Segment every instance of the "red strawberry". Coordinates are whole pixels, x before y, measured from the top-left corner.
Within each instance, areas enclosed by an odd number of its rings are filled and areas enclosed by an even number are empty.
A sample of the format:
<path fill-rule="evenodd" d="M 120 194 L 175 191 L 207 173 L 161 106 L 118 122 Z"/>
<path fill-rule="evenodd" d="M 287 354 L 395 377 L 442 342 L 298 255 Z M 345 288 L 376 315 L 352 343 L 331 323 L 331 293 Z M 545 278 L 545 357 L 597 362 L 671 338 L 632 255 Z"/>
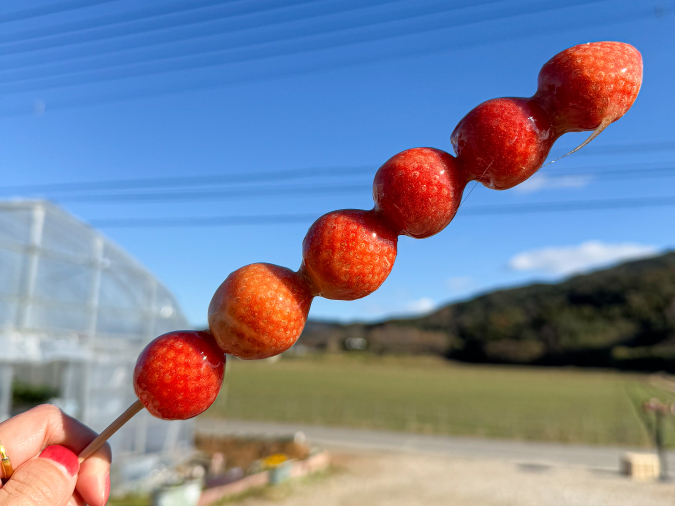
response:
<path fill-rule="evenodd" d="M 454 157 L 446 152 L 431 148 L 414 148 L 402 152 L 389 159 L 377 172 L 373 185 L 373 196 L 377 209 L 396 229 L 398 234 L 403 234 L 416 238 L 425 238 L 436 234 L 445 228 L 453 218 L 458 208 L 466 181 Z"/>
<path fill-rule="evenodd" d="M 556 129 L 561 134 L 566 132 L 594 130 L 615 121 L 625 114 L 636 99 L 642 83 L 642 56 L 632 45 L 618 42 L 597 42 L 574 46 L 556 55 L 543 66 L 539 74 L 536 98 L 546 104 Z"/>
<path fill-rule="evenodd" d="M 487 101 L 474 108 L 461 120 L 452 133 L 451 140 L 461 166 L 471 179 L 479 181 L 489 188 L 500 190 L 508 189 L 524 181 L 539 169 L 546 158 L 557 136 L 554 132 L 548 114 L 536 101 L 524 98 L 499 98 Z"/>
<path fill-rule="evenodd" d="M 375 211 L 341 210 L 329 213 L 319 218 L 310 228 L 303 241 L 303 261 L 301 272 L 310 279 L 315 293 L 329 299 L 352 300 L 364 297 L 377 289 L 384 281 L 391 271 L 396 257 L 397 247 L 397 235 Z"/>
<path fill-rule="evenodd" d="M 288 349 L 296 342 L 304 327 L 313 297 L 310 287 L 304 278 L 287 268 L 265 263 L 257 263 L 240 268 L 229 275 L 216 291 L 209 306 L 208 315 L 209 327 L 221 349 L 230 354 L 243 359 L 261 359 L 276 355 Z"/>
<path fill-rule="evenodd" d="M 193 331 L 174 331 L 158 337 L 149 344 L 139 356 L 134 372 L 134 388 L 137 396 L 152 415 L 165 420 L 187 419 L 196 416 L 206 410 L 216 399 L 222 383 L 225 364 L 225 356 L 209 333 Z"/>

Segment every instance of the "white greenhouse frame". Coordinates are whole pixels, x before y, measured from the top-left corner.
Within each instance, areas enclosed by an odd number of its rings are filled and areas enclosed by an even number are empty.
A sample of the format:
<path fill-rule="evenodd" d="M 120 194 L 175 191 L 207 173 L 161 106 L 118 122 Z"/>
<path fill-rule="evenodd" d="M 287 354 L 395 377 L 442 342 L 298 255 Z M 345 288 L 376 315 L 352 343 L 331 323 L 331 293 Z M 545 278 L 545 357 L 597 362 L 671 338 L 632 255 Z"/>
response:
<path fill-rule="evenodd" d="M 55 205 L 46 201 L 0 201 L 0 422 L 11 415 L 12 382 L 16 380 L 53 386 L 60 393 L 55 402 L 66 412 L 98 431 L 102 430 L 136 399 L 132 386 L 133 369 L 139 352 L 156 336 L 171 330 L 188 328 L 188 324 L 172 294 L 146 269 L 103 235 Z M 167 422 L 155 419 L 144 410 L 110 439 L 116 465 L 113 476 L 119 487 L 140 482 L 154 469 L 191 453 L 195 426 L 191 421 Z"/>

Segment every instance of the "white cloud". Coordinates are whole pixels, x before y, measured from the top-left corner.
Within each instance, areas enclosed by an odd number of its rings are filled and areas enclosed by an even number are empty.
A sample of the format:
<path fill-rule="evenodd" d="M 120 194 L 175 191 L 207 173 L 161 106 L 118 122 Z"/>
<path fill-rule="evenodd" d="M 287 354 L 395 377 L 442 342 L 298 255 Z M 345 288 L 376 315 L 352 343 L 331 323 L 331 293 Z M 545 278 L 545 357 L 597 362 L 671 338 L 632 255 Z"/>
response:
<path fill-rule="evenodd" d="M 539 172 L 514 188 L 521 193 L 530 193 L 544 189 L 563 188 L 581 188 L 587 186 L 594 178 L 589 175 L 574 175 L 550 176 Z"/>
<path fill-rule="evenodd" d="M 406 306 L 406 312 L 415 313 L 424 313 L 428 312 L 432 310 L 436 307 L 436 303 L 432 299 L 427 297 L 424 297 L 419 299 L 408 302 Z"/>
<path fill-rule="evenodd" d="M 540 271 L 555 274 L 568 274 L 586 271 L 618 262 L 653 255 L 659 252 L 655 246 L 630 243 L 607 244 L 600 241 L 588 241 L 576 246 L 553 247 L 527 251 L 518 254 L 510 259 L 508 265 L 512 270 L 521 271 Z"/>
<path fill-rule="evenodd" d="M 462 292 L 471 289 L 474 285 L 474 281 L 472 277 L 466 276 L 458 276 L 446 279 L 446 286 L 453 292 Z"/>

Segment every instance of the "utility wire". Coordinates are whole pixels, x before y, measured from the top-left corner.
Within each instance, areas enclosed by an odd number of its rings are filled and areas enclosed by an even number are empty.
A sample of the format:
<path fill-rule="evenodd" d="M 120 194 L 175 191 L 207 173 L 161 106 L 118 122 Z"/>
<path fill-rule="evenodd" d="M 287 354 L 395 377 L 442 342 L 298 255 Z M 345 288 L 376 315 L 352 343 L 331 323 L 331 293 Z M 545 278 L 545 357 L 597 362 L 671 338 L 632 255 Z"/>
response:
<path fill-rule="evenodd" d="M 99 228 L 145 228 L 231 226 L 246 225 L 268 225 L 302 223 L 318 218 L 318 214 L 276 214 L 268 215 L 215 216 L 207 217 L 171 217 L 149 218 L 101 218 L 90 220 L 91 224 Z M 648 208 L 670 206 L 675 206 L 675 196 L 656 197 L 557 202 L 538 204 L 472 206 L 463 206 L 459 212 L 464 216 L 487 216 L 517 214 L 535 214 L 551 212 L 564 212 L 634 208 Z"/>
<path fill-rule="evenodd" d="M 125 37 L 146 35 L 157 32 L 169 32 L 175 29 L 230 18 L 237 18 L 269 14 L 265 19 L 273 19 L 277 17 L 287 21 L 303 14 L 301 8 L 334 4 L 335 0 L 295 0 L 289 4 L 288 0 L 196 0 L 166 6 L 158 6 L 125 13 L 119 13 L 57 26 L 55 30 L 31 30 L 21 33 L 11 33 L 0 37 L 0 55 L 13 55 L 49 49 L 50 50 L 76 45 L 90 44 L 97 41 L 116 39 Z M 370 7 L 359 2 L 356 7 L 347 5 L 342 1 L 331 8 L 337 13 Z M 371 5 L 398 3 L 402 0 L 371 0 Z M 225 12 L 213 12 L 212 8 L 225 7 Z M 266 25 L 252 21 L 252 27 Z M 174 19 L 172 15 L 181 15 Z"/>
<path fill-rule="evenodd" d="M 241 225 L 267 225 L 311 222 L 317 218 L 318 214 L 276 214 L 272 215 L 230 216 L 181 218 L 126 218 L 98 219 L 90 220 L 90 224 L 99 228 L 144 228 L 167 227 L 216 226 Z"/>
<path fill-rule="evenodd" d="M 35 63 L 24 58 L 18 59 L 15 64 L 4 64 L 2 72 L 25 68 L 40 67 L 57 63 L 61 64 L 99 57 L 105 54 L 111 54 L 138 49 L 144 49 L 219 36 L 230 36 L 236 33 L 250 31 L 256 28 L 268 29 L 275 26 L 282 25 L 357 11 L 371 10 L 380 6 L 400 3 L 400 0 L 372 0 L 366 5 L 362 3 L 351 5 L 343 1 L 336 3 L 330 0 L 303 0 L 291 5 L 283 1 L 276 1 L 265 7 L 248 3 L 237 9 L 221 12 L 206 12 L 190 18 L 162 19 L 151 25 L 134 31 L 132 27 L 127 27 L 119 33 L 112 33 L 104 37 L 101 32 L 93 32 L 89 38 L 53 42 L 47 47 L 32 47 L 23 49 L 14 42 L 11 49 L 3 50 L 0 46 L 0 54 L 11 55 L 75 45 L 80 46 L 89 53 L 73 57 L 57 58 Z M 97 47 L 95 51 L 90 51 L 92 41 L 125 38 L 132 37 L 126 46 Z M 156 40 L 138 40 L 138 36 L 145 36 L 151 34 L 162 36 L 167 32 L 166 37 Z M 176 29 L 191 27 L 198 24 L 198 31 L 188 33 L 176 32 Z M 209 26 L 221 20 L 233 21 L 232 26 Z M 484 0 L 484 3 L 496 3 L 504 0 Z"/>
<path fill-rule="evenodd" d="M 36 194 L 62 202 L 116 203 L 178 202 L 208 200 L 227 200 L 264 198 L 309 197 L 333 194 L 350 194 L 363 191 L 370 186 L 375 171 L 374 167 L 353 167 L 336 170 L 331 168 L 317 169 L 302 169 L 272 173 L 237 174 L 233 175 L 136 180 L 122 180 L 115 182 L 87 183 L 66 183 L 50 185 L 31 185 L 0 188 L 0 193 L 18 195 Z M 539 173 L 545 177 L 545 183 L 560 181 L 578 181 L 582 183 L 597 179 L 604 180 L 647 179 L 675 176 L 675 166 L 664 167 L 557 174 Z M 325 182 L 313 185 L 259 185 L 260 182 L 282 181 L 300 178 L 316 179 L 312 176 L 346 178 L 345 182 Z M 251 183 L 254 186 L 213 187 L 218 184 L 228 185 L 235 183 Z M 370 176 L 367 180 L 355 184 L 354 175 Z M 94 194 L 90 190 L 114 190 Z M 73 190 L 87 193 L 58 193 Z M 205 185 L 209 188 L 193 188 Z"/>
<path fill-rule="evenodd" d="M 638 143 L 604 144 L 597 144 L 593 143 L 586 146 L 581 151 L 574 153 L 575 157 L 584 155 L 609 154 L 619 154 L 664 151 L 675 150 L 675 140 L 658 140 Z M 569 151 L 569 148 L 564 148 L 560 147 L 552 150 L 550 158 L 556 159 L 565 153 Z M 550 167 L 557 168 L 558 164 L 554 164 Z"/>
<path fill-rule="evenodd" d="M 159 178 L 136 178 L 95 181 L 80 181 L 0 186 L 0 193 L 18 193 L 80 191 L 176 188 L 183 188 L 204 185 L 210 185 L 300 179 L 322 177 L 338 177 L 358 175 L 374 175 L 378 166 L 372 165 L 314 167 L 272 171 L 239 172 L 223 174 L 188 176 L 178 176 Z M 668 172 L 675 170 L 671 165 L 664 166 L 662 162 L 634 163 L 625 164 L 613 164 L 573 167 L 568 167 L 564 169 L 582 172 L 560 172 L 561 165 L 555 165 L 540 173 L 550 177 L 582 176 L 634 174 Z M 586 147 L 582 153 L 591 154 L 622 153 L 640 153 L 675 149 L 675 140 L 664 140 L 627 144 L 592 144 Z M 189 172 L 195 172 L 192 167 Z M 613 170 L 603 170 L 609 167 Z"/>
<path fill-rule="evenodd" d="M 337 167 L 315 167 L 265 172 L 256 171 L 243 173 L 155 178 L 124 179 L 101 181 L 67 182 L 61 183 L 0 186 L 0 193 L 20 193 L 78 191 L 177 188 L 186 188 L 206 185 L 210 186 L 237 183 L 253 183 L 263 181 L 278 181 L 322 177 L 337 177 L 375 174 L 375 166 L 339 166 Z"/>
<path fill-rule="evenodd" d="M 87 75 L 87 71 L 72 72 L 59 76 L 17 81 L 0 84 L 0 93 L 8 94 L 59 88 L 176 72 L 180 70 L 192 70 L 247 62 L 276 57 L 311 53 L 316 51 L 370 42 L 387 40 L 413 34 L 435 31 L 521 16 L 566 9 L 572 7 L 611 2 L 611 0 L 569 0 L 562 5 L 556 2 L 545 5 L 534 3 L 526 11 L 520 10 L 515 11 L 507 6 L 501 9 L 495 8 L 488 13 L 481 13 L 479 18 L 462 21 L 445 19 L 438 14 L 452 12 L 456 7 L 451 8 L 438 6 L 434 13 L 413 14 L 409 12 L 404 15 L 390 13 L 381 15 L 377 21 L 359 20 L 346 27 L 338 25 L 334 28 L 327 28 L 321 25 L 309 26 L 309 32 L 299 34 L 292 32 L 251 45 L 247 44 L 231 48 L 199 50 L 188 56 L 148 57 L 155 65 L 123 64 L 102 68 L 94 75 Z M 405 19 L 407 24 L 394 26 L 392 32 L 386 35 L 381 35 L 372 31 L 354 34 L 349 38 L 344 36 L 358 28 L 369 28 L 395 23 Z M 280 45 L 280 42 L 306 42 L 300 47 L 296 44 Z M 268 51 L 261 53 L 255 53 L 261 46 Z M 134 67 L 138 67 L 128 72 L 120 72 Z M 254 50 L 254 54 L 246 53 L 246 50 Z M 199 60 L 191 59 L 195 56 L 201 56 Z M 412 20 L 424 21 L 413 24 Z M 67 79 L 72 76 L 81 78 L 77 79 Z M 240 52 L 233 54 L 233 49 Z M 317 36 L 323 40 L 315 40 Z"/>
<path fill-rule="evenodd" d="M 117 26 L 141 22 L 145 20 L 154 20 L 177 14 L 178 15 L 225 5 L 232 7 L 235 12 L 238 7 L 245 12 L 261 8 L 260 4 L 271 3 L 278 6 L 284 4 L 288 7 L 289 1 L 279 0 L 260 1 L 252 0 L 185 0 L 187 1 L 156 5 L 135 10 L 103 15 L 97 17 L 63 23 L 49 27 L 35 28 L 0 34 L 0 45 L 14 45 L 14 51 L 1 54 L 13 54 L 41 49 L 50 49 L 65 45 L 65 41 L 61 44 L 57 41 L 43 41 L 41 45 L 30 49 L 22 47 L 20 43 L 40 39 L 48 39 L 56 37 L 66 37 L 88 32 L 91 37 L 80 41 L 75 40 L 69 43 L 89 42 L 112 36 L 135 34 L 139 33 L 139 29 L 131 29 L 118 35 L 108 33 L 101 31 L 98 36 L 94 31 Z M 295 0 L 291 5 L 320 1 L 322 0 Z M 171 20 L 163 19 L 160 22 L 171 24 Z"/>
<path fill-rule="evenodd" d="M 183 34 L 177 34 L 155 41 L 132 41 L 127 46 L 100 48 L 95 53 L 74 58 L 70 57 L 52 59 L 36 64 L 24 58 L 18 60 L 15 64 L 5 63 L 0 74 L 12 74 L 13 70 L 47 67 L 58 64 L 58 72 L 50 74 L 49 78 L 115 67 L 114 58 L 99 59 L 102 55 L 127 52 L 136 49 L 144 49 L 221 36 L 245 35 L 257 28 L 264 29 L 258 38 L 253 40 L 240 37 L 238 41 L 231 41 L 221 50 L 243 49 L 296 38 L 300 35 L 297 25 L 299 21 L 324 21 L 331 27 L 318 26 L 304 27 L 312 30 L 309 35 L 325 34 L 339 30 L 334 18 L 336 14 L 354 13 L 392 4 L 400 4 L 400 0 L 372 0 L 367 4 L 350 5 L 343 2 L 326 4 L 313 0 L 301 10 L 293 6 L 278 7 L 274 6 L 268 9 L 253 9 L 249 12 L 231 13 L 204 13 L 202 20 L 173 20 L 173 23 L 162 20 L 155 29 L 138 32 L 142 34 L 168 31 L 198 23 L 207 23 L 211 25 L 218 20 L 232 21 L 231 26 L 201 26 L 198 32 Z M 435 10 L 429 11 L 429 5 L 424 13 L 420 4 L 404 4 L 393 12 L 373 12 L 376 23 L 365 21 L 363 25 L 354 25 L 355 21 L 353 17 L 340 22 L 348 28 L 366 27 L 431 14 L 435 15 L 469 9 L 463 6 L 450 7 L 444 3 L 435 3 Z M 171 58 L 181 58 L 213 52 L 213 48 L 183 48 L 172 51 Z M 132 60 L 133 64 L 156 61 L 165 58 L 154 52 L 150 55 L 143 55 Z M 270 36 L 270 28 L 287 26 L 291 33 L 286 35 L 276 33 L 276 38 Z M 484 0 L 473 4 L 470 8 L 482 7 L 504 2 L 501 0 Z M 3 83 L 19 82 L 37 77 L 22 77 L 15 72 L 12 79 L 2 79 Z M 83 69 L 76 65 L 83 60 L 93 61 L 93 65 Z M 130 65 L 130 57 L 122 55 L 124 65 Z"/>
<path fill-rule="evenodd" d="M 258 198 L 312 196 L 339 194 L 362 193 L 370 188 L 371 182 L 365 182 L 361 184 L 327 185 L 277 186 L 263 186 L 217 189 L 191 190 L 182 190 L 152 193 L 147 192 L 143 193 L 99 194 L 78 194 L 57 196 L 54 200 L 58 202 L 109 203 L 113 202 L 121 203 L 177 202 L 215 200 L 230 200 Z"/>
<path fill-rule="evenodd" d="M 451 50 L 447 48 L 424 48 L 410 47 L 394 55 L 388 54 L 369 55 L 362 52 L 357 57 L 347 62 L 324 62 L 320 64 L 313 63 L 307 68 L 286 68 L 282 70 L 274 69 L 271 74 L 265 70 L 262 75 L 234 75 L 227 79 L 218 78 L 205 82 L 179 86 L 169 83 L 164 83 L 160 86 L 156 84 L 149 90 L 123 93 L 116 96 L 78 98 L 77 102 L 66 102 L 50 101 L 49 110 L 67 109 L 76 107 L 107 104 L 128 100 L 217 88 L 230 85 L 248 82 L 258 82 L 285 77 L 324 71 L 330 69 L 365 64 L 373 61 L 398 60 L 422 54 L 442 53 Z M 533 36 L 539 33 L 552 33 L 558 31 L 566 31 L 566 27 L 560 26 L 553 28 L 543 25 L 540 29 L 523 34 L 503 35 L 493 40 L 483 40 L 455 44 L 452 50 L 508 40 L 516 40 Z M 34 111 L 33 107 L 27 110 L 25 106 L 18 105 L 13 108 L 0 111 L 0 117 L 7 117 L 26 114 Z M 623 23 L 625 19 L 624 15 L 603 16 L 602 24 Z M 654 15 L 653 11 L 646 9 L 641 9 L 640 13 L 633 13 L 631 19 L 635 20 L 641 17 L 650 17 Z M 596 27 L 599 21 L 595 19 L 581 24 L 591 24 Z M 398 35 L 393 35 L 379 39 L 390 39 Z M 262 56 L 257 59 L 264 59 L 268 56 Z M 359 41 L 349 44 L 358 45 Z M 579 28 L 579 22 L 574 28 Z"/>
<path fill-rule="evenodd" d="M 58 2 L 42 5 L 20 10 L 0 14 L 0 23 L 6 23 L 20 21 L 75 10 L 81 9 L 103 4 L 115 2 L 120 0 L 67 0 L 69 1 Z"/>
<path fill-rule="evenodd" d="M 525 204 L 506 205 L 498 206 L 494 205 L 486 206 L 465 206 L 458 212 L 468 216 L 479 216 L 513 214 L 529 214 L 547 212 L 559 212 L 613 209 L 630 208 L 643 208 L 669 206 L 675 205 L 675 196 L 664 196 L 660 197 L 628 198 L 556 202 Z"/>
<path fill-rule="evenodd" d="M 662 177 L 671 177 L 675 176 L 675 166 L 663 167 L 650 169 L 646 168 L 642 169 L 616 170 L 605 170 L 593 172 L 572 172 L 551 174 L 551 171 L 540 172 L 539 174 L 549 180 L 563 180 L 573 178 L 580 178 L 599 179 L 605 181 L 629 179 L 648 179 Z"/>

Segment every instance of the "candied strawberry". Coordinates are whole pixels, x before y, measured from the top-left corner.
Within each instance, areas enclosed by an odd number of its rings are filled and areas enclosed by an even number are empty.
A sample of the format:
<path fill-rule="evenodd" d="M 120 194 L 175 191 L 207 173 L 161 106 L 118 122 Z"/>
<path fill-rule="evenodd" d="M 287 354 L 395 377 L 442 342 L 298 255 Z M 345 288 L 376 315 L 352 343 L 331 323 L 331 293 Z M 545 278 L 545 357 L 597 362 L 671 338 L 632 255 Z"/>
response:
<path fill-rule="evenodd" d="M 134 372 L 134 388 L 137 396 L 152 415 L 165 420 L 187 419 L 196 416 L 206 410 L 215 400 L 219 392 L 223 379 L 226 358 L 209 333 L 194 331 L 174 331 L 158 337 L 149 344 L 139 356 Z"/>
<path fill-rule="evenodd" d="M 302 243 L 303 263 L 300 272 L 310 278 L 315 294 L 329 299 L 352 300 L 364 297 L 377 289 L 384 281 L 391 271 L 396 257 L 397 247 L 397 235 L 376 211 L 348 210 L 339 210 L 327 214 L 319 218 L 310 228 Z"/>
<path fill-rule="evenodd" d="M 473 179 L 480 182 L 489 188 L 500 190 L 508 189 L 524 181 L 539 169 L 545 160 L 556 137 L 547 113 L 535 100 L 523 98 L 499 98 L 486 101 L 473 109 L 461 120 L 452 133 L 451 141 L 463 170 Z"/>
<path fill-rule="evenodd" d="M 287 268 L 265 263 L 257 263 L 245 266 L 231 273 L 216 291 L 209 306 L 208 315 L 209 327 L 221 349 L 230 354 L 243 359 L 261 359 L 276 355 L 288 349 L 296 342 L 304 327 L 313 297 L 310 287 L 303 277 Z"/>
<path fill-rule="evenodd" d="M 642 83 L 642 56 L 631 44 L 616 42 L 596 42 L 574 46 L 565 50 L 555 56 L 542 67 L 538 79 L 538 88 L 535 98 L 541 101 L 549 111 L 555 128 L 561 134 L 566 132 L 594 130 L 617 120 L 627 112 L 636 99 Z"/>
<path fill-rule="evenodd" d="M 448 225 L 457 211 L 466 182 L 464 175 L 460 172 L 458 163 L 453 156 L 441 150 L 430 148 L 414 148 L 399 153 L 388 160 L 376 173 L 373 185 L 373 197 L 377 208 L 381 213 L 395 228 L 398 234 L 403 234 L 416 238 L 425 238 L 438 233 Z"/>

